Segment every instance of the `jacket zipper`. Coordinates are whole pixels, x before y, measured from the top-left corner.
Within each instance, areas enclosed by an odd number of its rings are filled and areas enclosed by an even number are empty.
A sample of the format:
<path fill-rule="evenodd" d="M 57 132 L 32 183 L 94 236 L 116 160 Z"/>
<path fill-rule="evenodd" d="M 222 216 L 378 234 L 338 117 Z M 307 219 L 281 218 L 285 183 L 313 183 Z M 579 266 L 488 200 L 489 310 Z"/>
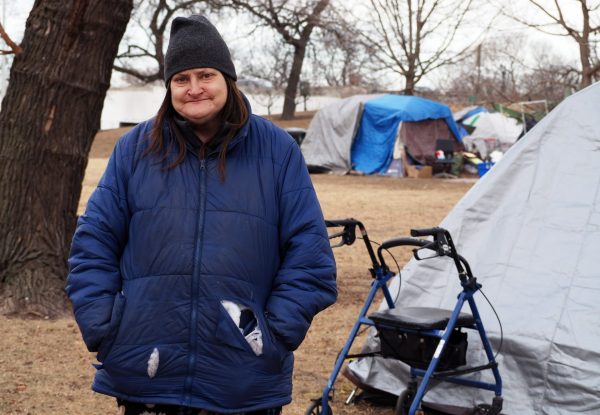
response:
<path fill-rule="evenodd" d="M 199 207 L 196 237 L 196 244 L 194 258 L 194 265 L 192 277 L 191 314 L 191 322 L 189 344 L 188 374 L 185 383 L 185 400 L 187 406 L 191 406 L 193 379 L 193 375 L 196 362 L 197 338 L 198 302 L 198 295 L 201 263 L 204 222 L 206 199 L 206 161 L 203 157 L 200 161 L 200 184 Z"/>

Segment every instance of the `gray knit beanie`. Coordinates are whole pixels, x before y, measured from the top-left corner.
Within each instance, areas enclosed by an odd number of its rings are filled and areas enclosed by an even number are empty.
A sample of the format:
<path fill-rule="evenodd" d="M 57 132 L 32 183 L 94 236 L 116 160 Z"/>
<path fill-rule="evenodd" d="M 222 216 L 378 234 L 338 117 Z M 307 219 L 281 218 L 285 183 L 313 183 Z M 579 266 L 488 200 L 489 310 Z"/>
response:
<path fill-rule="evenodd" d="M 235 68 L 230 55 L 229 49 L 217 30 L 204 16 L 194 15 L 188 17 L 177 17 L 172 21 L 170 39 L 165 58 L 164 73 L 164 80 L 167 85 L 174 74 L 188 69 L 204 67 L 216 69 L 232 79 L 237 80 Z"/>

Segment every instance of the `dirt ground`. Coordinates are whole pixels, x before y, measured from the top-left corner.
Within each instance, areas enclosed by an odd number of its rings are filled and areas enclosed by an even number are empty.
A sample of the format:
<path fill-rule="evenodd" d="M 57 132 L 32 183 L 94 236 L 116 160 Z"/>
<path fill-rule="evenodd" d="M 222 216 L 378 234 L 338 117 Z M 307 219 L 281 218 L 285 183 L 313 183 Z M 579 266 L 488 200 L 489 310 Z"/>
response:
<path fill-rule="evenodd" d="M 0 318 L 0 414 L 82 414 L 117 414 L 114 399 L 91 392 L 90 385 L 94 370 L 91 364 L 95 359 L 85 348 L 74 320 L 70 318 L 55 320 L 25 320 Z M 370 237 L 376 241 L 407 234 L 411 227 L 422 227 L 436 225 L 473 184 L 475 180 L 463 179 L 448 180 L 436 179 L 402 179 L 374 177 L 315 175 L 312 178 L 326 218 L 357 218 L 365 224 Z M 337 303 L 316 317 L 305 341 L 296 353 L 293 402 L 283 410 L 286 415 L 302 415 L 311 399 L 319 396 L 326 382 L 338 352 L 343 345 L 367 294 L 371 280 L 368 270 L 369 264 L 364 244 L 359 241 L 352 246 L 334 250 L 338 266 L 339 299 Z M 112 143 L 99 139 L 93 148 L 86 175 L 80 205 L 81 212 L 105 167 Z M 367 414 L 386 415 L 394 413 L 392 409 L 372 408 L 364 404 L 346 406 L 343 402 L 354 386 L 341 375 L 336 384 L 336 399 L 333 403 L 334 414 Z M 409 252 L 399 251 L 396 256 L 401 265 L 409 258 Z"/>

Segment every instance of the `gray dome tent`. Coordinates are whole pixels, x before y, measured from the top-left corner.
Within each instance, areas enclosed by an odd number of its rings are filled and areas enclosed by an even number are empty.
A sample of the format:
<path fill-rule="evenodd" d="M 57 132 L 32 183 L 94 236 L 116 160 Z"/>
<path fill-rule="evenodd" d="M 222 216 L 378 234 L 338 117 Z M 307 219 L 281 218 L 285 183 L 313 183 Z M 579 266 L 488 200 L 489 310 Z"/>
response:
<path fill-rule="evenodd" d="M 310 169 L 315 168 L 321 168 L 337 174 L 345 174 L 351 170 L 351 147 L 362 113 L 364 101 L 365 102 L 382 95 L 355 95 L 330 104 L 318 111 L 312 119 L 301 147 L 303 155 Z"/>
<path fill-rule="evenodd" d="M 504 331 L 503 347 L 499 359 L 501 373 L 504 381 L 504 414 L 600 414 L 600 265 L 597 261 L 600 251 L 600 119 L 597 114 L 600 98 L 600 82 L 566 99 L 508 151 L 501 161 L 469 191 L 440 225 L 450 231 L 461 254 L 468 260 L 501 319 Z M 397 303 L 399 307 L 416 306 L 452 308 L 459 286 L 450 261 L 413 261 L 402 270 L 402 287 Z M 359 383 L 397 394 L 403 390 L 407 367 L 398 361 L 375 358 L 366 358 L 350 364 L 350 370 Z M 443 383 L 426 394 L 426 401 L 465 406 L 488 401 L 490 393 Z M 477 298 L 483 320 L 494 347 L 498 348 L 500 333 L 495 316 L 482 298 Z M 477 340 L 469 343 L 468 360 L 476 364 L 481 353 Z M 375 338 L 369 337 L 367 348 L 377 347 Z"/>

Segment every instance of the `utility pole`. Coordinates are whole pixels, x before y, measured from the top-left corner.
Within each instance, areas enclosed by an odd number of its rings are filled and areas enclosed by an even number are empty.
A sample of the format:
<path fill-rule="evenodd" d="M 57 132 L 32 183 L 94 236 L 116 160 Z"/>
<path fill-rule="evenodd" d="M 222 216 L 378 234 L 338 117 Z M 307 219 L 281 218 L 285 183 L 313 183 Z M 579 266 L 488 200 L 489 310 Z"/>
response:
<path fill-rule="evenodd" d="M 477 73 L 476 86 L 475 93 L 476 101 L 478 97 L 480 92 L 481 72 L 481 51 L 482 47 L 481 43 L 477 46 L 476 53 L 476 65 Z"/>

